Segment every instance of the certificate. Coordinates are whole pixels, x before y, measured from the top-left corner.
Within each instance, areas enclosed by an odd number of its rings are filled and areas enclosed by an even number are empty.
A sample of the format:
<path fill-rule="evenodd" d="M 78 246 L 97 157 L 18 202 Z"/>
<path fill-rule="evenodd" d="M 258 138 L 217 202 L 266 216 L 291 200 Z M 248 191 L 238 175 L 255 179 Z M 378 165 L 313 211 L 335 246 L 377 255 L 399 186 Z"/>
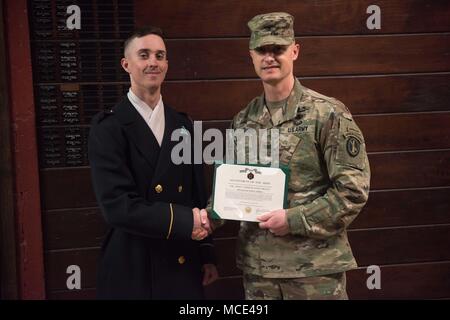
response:
<path fill-rule="evenodd" d="M 280 168 L 256 165 L 216 164 L 214 172 L 212 210 L 212 218 L 247 221 L 259 221 L 255 218 L 264 213 L 279 209 L 285 208 L 287 197 L 287 186 L 289 171 L 286 167 Z"/>

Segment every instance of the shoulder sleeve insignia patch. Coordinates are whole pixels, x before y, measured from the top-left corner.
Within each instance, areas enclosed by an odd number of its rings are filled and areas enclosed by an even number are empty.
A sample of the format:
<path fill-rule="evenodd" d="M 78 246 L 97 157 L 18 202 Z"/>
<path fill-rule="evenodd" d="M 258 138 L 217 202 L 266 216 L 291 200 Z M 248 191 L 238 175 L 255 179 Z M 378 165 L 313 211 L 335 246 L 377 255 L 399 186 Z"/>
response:
<path fill-rule="evenodd" d="M 361 145 L 360 141 L 356 138 L 352 136 L 349 136 L 347 139 L 346 144 L 346 148 L 347 152 L 351 157 L 355 157 L 359 154 L 360 150 L 360 145 Z"/>

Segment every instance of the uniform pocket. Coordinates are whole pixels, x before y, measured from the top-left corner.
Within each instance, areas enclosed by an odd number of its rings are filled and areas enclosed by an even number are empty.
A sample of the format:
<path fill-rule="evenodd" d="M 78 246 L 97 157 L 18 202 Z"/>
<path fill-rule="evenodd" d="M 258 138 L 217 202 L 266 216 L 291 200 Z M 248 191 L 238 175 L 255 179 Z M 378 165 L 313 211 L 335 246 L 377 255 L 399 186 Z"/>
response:
<path fill-rule="evenodd" d="M 284 128 L 280 130 L 280 142 L 279 147 L 280 159 L 280 163 L 284 165 L 289 165 L 294 154 L 301 140 L 301 139 L 298 134 L 290 133 Z"/>
<path fill-rule="evenodd" d="M 337 142 L 338 143 L 336 153 L 336 163 L 345 166 L 350 166 L 362 170 L 365 168 L 366 160 L 366 151 L 364 139 L 362 134 L 360 130 L 354 121 L 349 115 L 348 117 L 342 116 L 339 121 L 339 132 Z"/>

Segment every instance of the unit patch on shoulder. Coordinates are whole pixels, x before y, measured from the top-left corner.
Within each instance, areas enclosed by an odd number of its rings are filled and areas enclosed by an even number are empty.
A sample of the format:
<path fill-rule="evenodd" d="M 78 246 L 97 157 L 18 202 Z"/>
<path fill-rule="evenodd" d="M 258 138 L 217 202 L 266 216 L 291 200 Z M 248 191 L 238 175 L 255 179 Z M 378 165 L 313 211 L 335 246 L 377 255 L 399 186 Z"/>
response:
<path fill-rule="evenodd" d="M 360 150 L 361 144 L 359 140 L 353 136 L 349 136 L 347 139 L 346 144 L 346 148 L 347 152 L 351 157 L 355 157 L 359 154 Z"/>

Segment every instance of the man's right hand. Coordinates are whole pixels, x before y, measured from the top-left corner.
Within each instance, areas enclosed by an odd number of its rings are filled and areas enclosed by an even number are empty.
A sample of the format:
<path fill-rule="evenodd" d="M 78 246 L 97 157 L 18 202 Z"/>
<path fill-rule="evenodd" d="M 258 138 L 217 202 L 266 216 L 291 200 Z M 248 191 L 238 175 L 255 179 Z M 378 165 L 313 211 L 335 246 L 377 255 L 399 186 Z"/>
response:
<path fill-rule="evenodd" d="M 201 224 L 204 229 L 208 231 L 208 234 L 211 234 L 213 231 L 213 225 L 211 222 L 211 221 L 208 216 L 208 211 L 207 213 L 206 209 L 201 209 L 200 212 L 201 220 Z"/>
<path fill-rule="evenodd" d="M 205 217 L 206 210 L 202 209 L 202 212 L 197 208 L 192 209 L 193 215 L 193 228 L 192 232 L 191 237 L 194 240 L 202 240 L 210 234 L 209 221 L 209 220 L 206 213 Z M 205 213 L 203 213 L 204 210 Z"/>

